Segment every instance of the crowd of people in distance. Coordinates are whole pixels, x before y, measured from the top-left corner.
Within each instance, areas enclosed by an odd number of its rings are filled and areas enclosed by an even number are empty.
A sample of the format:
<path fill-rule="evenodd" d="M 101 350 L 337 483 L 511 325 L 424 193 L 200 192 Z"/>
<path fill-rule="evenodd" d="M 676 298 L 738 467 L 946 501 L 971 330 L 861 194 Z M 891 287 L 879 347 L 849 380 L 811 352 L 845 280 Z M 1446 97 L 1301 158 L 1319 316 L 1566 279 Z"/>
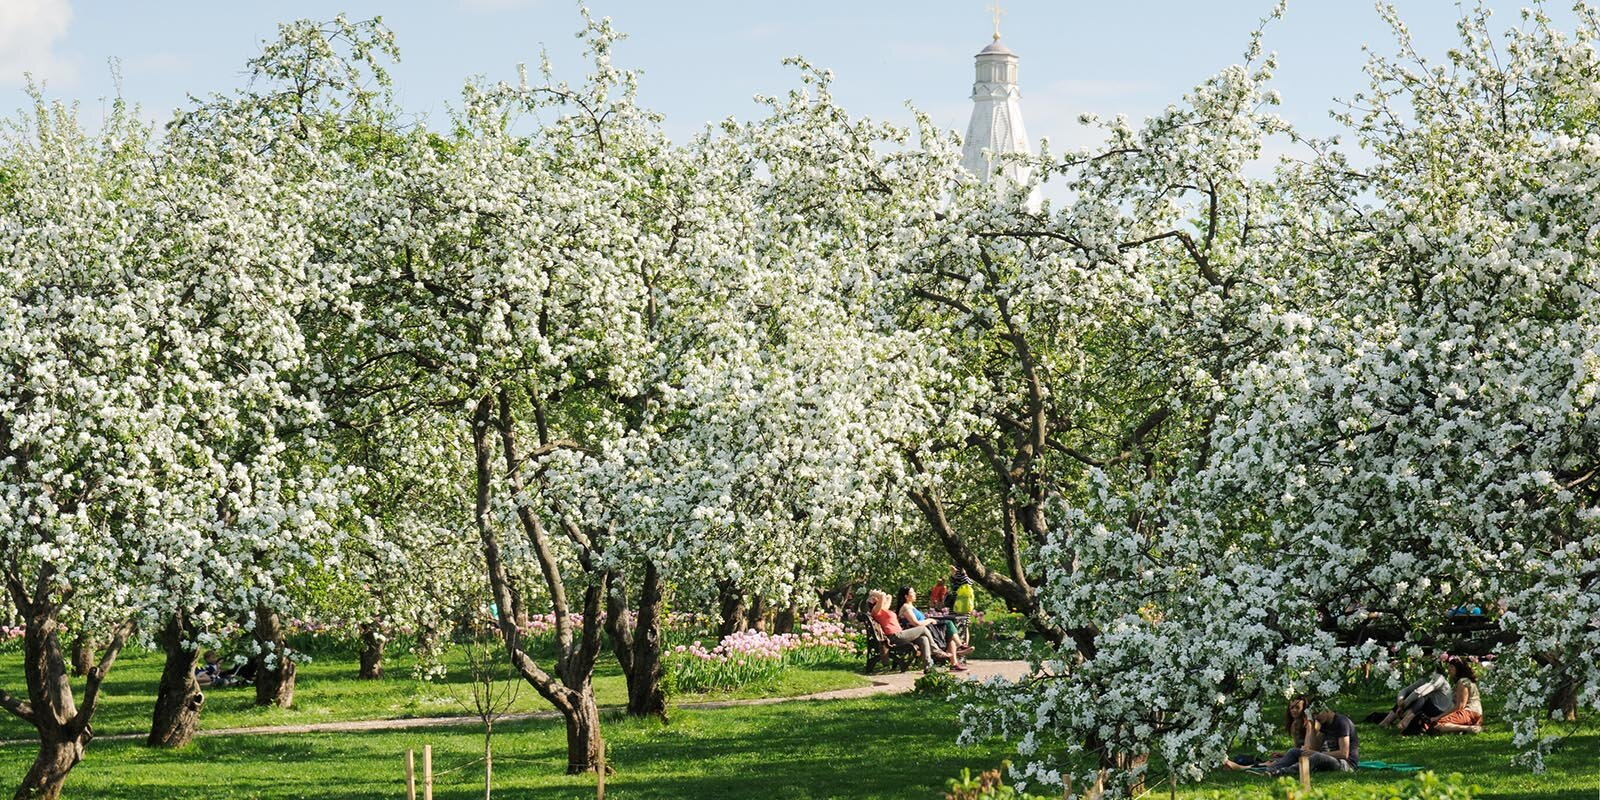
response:
<path fill-rule="evenodd" d="M 887 593 L 877 589 L 868 592 L 867 601 L 870 622 L 885 639 L 910 645 L 921 655 L 925 672 L 934 670 L 936 660 L 947 662 L 953 671 L 966 671 L 967 667 L 962 658 L 974 649 L 963 637 L 959 620 L 972 613 L 975 602 L 975 595 L 970 581 L 961 569 L 952 569 L 950 581 L 953 591 L 941 579 L 929 592 L 930 612 L 925 612 L 916 606 L 917 594 L 913 587 L 901 586 L 892 601 Z"/>
<path fill-rule="evenodd" d="M 1482 732 L 1483 710 L 1475 671 L 1469 663 L 1460 659 L 1444 661 L 1443 672 L 1412 683 L 1398 693 L 1393 708 L 1387 712 L 1377 711 L 1366 720 L 1382 727 L 1393 725 L 1402 733 L 1474 734 Z M 1292 743 L 1290 750 L 1261 759 L 1245 756 L 1231 756 L 1223 765 L 1229 769 L 1258 771 L 1275 776 L 1289 775 L 1298 771 L 1300 759 L 1304 756 L 1311 771 L 1354 771 L 1359 765 L 1359 737 L 1355 723 L 1348 716 L 1326 707 L 1317 708 L 1303 696 L 1289 700 L 1283 723 Z"/>

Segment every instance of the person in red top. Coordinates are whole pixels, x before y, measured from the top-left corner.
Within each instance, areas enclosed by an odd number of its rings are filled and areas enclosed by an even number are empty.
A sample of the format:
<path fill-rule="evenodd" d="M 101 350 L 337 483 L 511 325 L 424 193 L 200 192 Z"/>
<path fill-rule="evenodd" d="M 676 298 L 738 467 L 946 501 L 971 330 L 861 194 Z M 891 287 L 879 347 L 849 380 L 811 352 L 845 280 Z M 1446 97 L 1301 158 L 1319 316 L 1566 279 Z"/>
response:
<path fill-rule="evenodd" d="M 945 608 L 945 600 L 948 591 L 943 577 L 930 588 L 928 596 L 929 607 L 936 610 Z"/>
<path fill-rule="evenodd" d="M 925 627 L 915 627 L 908 629 L 902 629 L 895 616 L 889 609 L 889 599 L 886 593 L 875 589 L 868 594 L 871 618 L 887 638 L 897 641 L 912 644 L 920 653 L 924 662 L 924 672 L 932 671 L 934 649 L 931 631 Z"/>

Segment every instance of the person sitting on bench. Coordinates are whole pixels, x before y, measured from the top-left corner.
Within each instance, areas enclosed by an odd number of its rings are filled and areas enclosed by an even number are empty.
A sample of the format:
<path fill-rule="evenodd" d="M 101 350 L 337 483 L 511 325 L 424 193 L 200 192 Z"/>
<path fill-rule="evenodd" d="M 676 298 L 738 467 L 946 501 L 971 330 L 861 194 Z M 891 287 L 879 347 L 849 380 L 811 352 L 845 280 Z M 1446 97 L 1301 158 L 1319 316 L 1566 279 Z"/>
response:
<path fill-rule="evenodd" d="M 871 619 L 882 632 L 887 640 L 910 644 L 919 652 L 924 664 L 924 672 L 933 671 L 934 646 L 931 632 L 927 627 L 902 628 L 889 608 L 889 599 L 886 593 L 874 588 L 868 595 Z"/>
<path fill-rule="evenodd" d="M 904 630 L 919 627 L 928 628 L 932 634 L 932 644 L 936 651 L 943 652 L 955 671 L 965 671 L 966 667 L 959 661 L 959 655 L 963 652 L 955 624 L 947 620 L 932 620 L 915 607 L 916 592 L 911 586 L 902 586 L 897 594 L 894 604 L 898 610 L 898 621 Z"/>

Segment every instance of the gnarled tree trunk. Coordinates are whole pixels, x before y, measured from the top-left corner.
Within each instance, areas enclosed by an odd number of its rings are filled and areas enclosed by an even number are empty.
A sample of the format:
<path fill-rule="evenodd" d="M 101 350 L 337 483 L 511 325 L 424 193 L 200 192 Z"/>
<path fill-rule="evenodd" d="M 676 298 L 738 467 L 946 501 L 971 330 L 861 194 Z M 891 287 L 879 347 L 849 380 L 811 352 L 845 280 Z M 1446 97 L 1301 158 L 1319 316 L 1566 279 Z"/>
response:
<path fill-rule="evenodd" d="M 795 606 L 790 604 L 777 613 L 775 618 L 772 632 L 776 635 L 791 634 L 794 630 L 797 614 Z"/>
<path fill-rule="evenodd" d="M 620 576 L 614 576 L 607 602 L 608 608 L 606 624 L 613 650 L 624 673 L 629 691 L 628 713 L 635 717 L 656 716 L 666 719 L 666 700 L 661 687 L 662 667 L 661 631 L 664 584 L 654 562 L 646 562 L 640 593 L 638 609 L 631 627 L 627 624 L 626 589 Z"/>
<path fill-rule="evenodd" d="M 519 504 L 515 514 L 543 577 L 554 619 L 557 656 L 553 671 L 546 671 L 521 646 L 522 634 L 514 615 L 502 613 L 496 621 L 506 646 L 508 658 L 518 673 L 562 714 L 568 730 L 568 773 L 597 772 L 603 777 L 603 741 L 591 683 L 594 667 L 603 646 L 602 621 L 610 575 L 598 567 L 590 539 L 581 531 L 567 526 L 563 530 L 572 542 L 587 584 L 584 588 L 581 629 L 574 632 L 562 573 L 543 523 L 531 508 Z M 474 513 L 494 602 L 502 609 L 515 607 L 512 592 L 515 580 L 504 559 L 498 528 L 489 513 L 493 480 L 492 436 L 498 430 L 510 492 L 520 496 L 524 490 L 520 468 L 525 463 L 518 451 L 508 392 L 480 397 L 471 419 L 475 462 L 475 496 Z M 541 425 L 540 450 L 553 447 Z"/>
<path fill-rule="evenodd" d="M 255 703 L 259 706 L 290 707 L 293 699 L 296 665 L 289 655 L 279 615 L 264 604 L 258 604 L 256 611 L 255 637 L 259 652 L 255 680 L 256 696 Z"/>
<path fill-rule="evenodd" d="M 39 752 L 14 796 L 18 800 L 55 800 L 60 797 L 65 779 L 72 768 L 82 760 L 86 737 L 66 737 L 48 736 L 41 732 Z"/>
<path fill-rule="evenodd" d="M 94 664 L 94 656 L 95 644 L 92 638 L 86 633 L 80 633 L 74 638 L 70 649 L 73 675 L 77 677 L 85 677 Z"/>
<path fill-rule="evenodd" d="M 53 600 L 31 597 L 13 584 L 12 596 L 24 618 L 23 669 L 29 690 L 26 702 L 0 689 L 0 707 L 34 726 L 40 745 L 36 757 L 14 795 L 17 800 L 51 800 L 59 798 L 68 772 L 83 759 L 85 745 L 93 734 L 89 724 L 97 707 L 102 684 L 131 630 L 131 624 L 121 625 L 107 643 L 98 663 L 87 671 L 81 705 L 74 699 L 67 658 L 59 642 L 58 607 Z M 48 586 L 48 580 L 40 579 L 40 587 Z"/>
<path fill-rule="evenodd" d="M 585 684 L 577 693 L 577 698 L 570 713 L 565 714 L 568 756 L 567 774 L 580 774 L 602 769 L 601 756 L 602 741 L 599 714 L 591 686 Z"/>
<path fill-rule="evenodd" d="M 386 639 L 379 624 L 375 621 L 364 623 L 360 627 L 361 649 L 359 655 L 359 678 L 369 680 L 381 679 L 384 673 L 382 661 L 385 649 Z"/>
<path fill-rule="evenodd" d="M 743 631 L 746 620 L 744 593 L 737 583 L 731 580 L 719 580 L 717 584 L 719 595 L 719 608 L 721 620 L 718 631 L 719 637 L 725 637 Z"/>
<path fill-rule="evenodd" d="M 765 597 L 757 592 L 751 596 L 751 600 L 746 617 L 746 630 L 766 631 L 767 627 L 766 618 L 768 607 Z"/>
<path fill-rule="evenodd" d="M 193 646 L 194 632 L 188 623 L 187 615 L 180 613 L 170 618 L 163 629 L 161 640 L 165 661 L 147 742 L 152 747 L 180 747 L 190 742 L 195 734 L 204 697 L 194 675 L 200 653 Z"/>

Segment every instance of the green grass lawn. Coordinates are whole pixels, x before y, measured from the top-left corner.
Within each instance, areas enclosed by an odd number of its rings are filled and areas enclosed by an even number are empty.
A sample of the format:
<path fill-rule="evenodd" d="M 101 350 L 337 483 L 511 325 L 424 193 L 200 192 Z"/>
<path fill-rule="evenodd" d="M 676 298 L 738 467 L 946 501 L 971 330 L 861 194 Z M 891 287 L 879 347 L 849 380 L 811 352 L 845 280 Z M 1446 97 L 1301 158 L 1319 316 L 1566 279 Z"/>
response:
<path fill-rule="evenodd" d="M 604 724 L 610 759 L 617 772 L 608 779 L 608 796 L 615 798 L 897 798 L 931 800 L 940 796 L 946 779 L 969 767 L 975 772 L 998 765 L 1011 751 L 999 742 L 961 749 L 953 743 L 955 707 L 934 698 L 898 696 L 676 712 L 669 725 L 608 716 Z M 182 750 L 151 750 L 129 741 L 97 741 L 67 783 L 68 798 L 391 798 L 401 796 L 403 751 L 433 745 L 440 799 L 481 796 L 481 733 L 470 726 L 387 733 L 204 737 Z M 1600 790 L 1600 732 L 1576 733 L 1550 761 L 1550 772 L 1539 777 L 1509 763 L 1509 734 L 1497 727 L 1479 738 L 1405 738 L 1363 729 L 1363 756 L 1420 763 L 1442 772 L 1463 772 L 1493 800 L 1596 797 Z M 564 731 L 559 722 L 542 720 L 507 724 L 496 734 L 496 796 L 512 798 L 560 798 L 593 796 L 593 778 L 564 776 Z M 1274 781 L 1255 775 L 1226 774 L 1180 789 L 1180 797 L 1268 797 Z M 31 745 L 0 745 L 0 791 L 9 790 L 32 756 Z M 1315 776 L 1318 786 L 1384 786 L 1402 780 L 1392 772 Z"/>
<path fill-rule="evenodd" d="M 1548 798 L 1600 798 L 1600 725 L 1581 725 L 1546 761 L 1546 772 L 1534 775 L 1527 767 L 1511 763 L 1515 752 L 1507 725 L 1491 723 L 1483 734 L 1472 736 L 1399 736 L 1388 730 L 1358 722 L 1361 759 L 1415 763 L 1441 774 L 1461 773 L 1465 780 L 1482 788 L 1480 797 L 1496 800 L 1544 800 Z M 1180 788 L 1179 797 L 1200 798 L 1210 791 L 1225 791 L 1228 798 L 1270 798 L 1275 778 L 1226 771 L 1212 775 L 1203 785 Z M 1360 771 L 1348 774 L 1316 773 L 1313 778 L 1314 785 L 1376 788 L 1397 782 L 1403 778 L 1393 771 Z"/>
<path fill-rule="evenodd" d="M 608 717 L 604 723 L 609 757 L 617 772 L 608 779 L 608 798 L 631 798 L 936 798 L 950 774 L 992 767 L 1006 756 L 1002 745 L 961 749 L 954 744 L 953 706 L 936 699 L 901 696 L 677 712 L 669 725 Z M 481 733 L 470 726 L 395 733 L 333 734 L 201 738 L 182 750 L 153 750 L 128 741 L 96 742 L 67 781 L 67 798 L 208 798 L 393 798 L 403 796 L 403 750 L 432 744 L 436 771 L 467 767 L 438 777 L 436 798 L 482 797 L 480 765 L 470 763 L 481 755 Z M 565 731 L 558 721 L 509 723 L 495 736 L 497 798 L 561 798 L 593 796 L 593 777 L 565 775 Z M 32 757 L 32 746 L 0 745 L 0 791 L 11 791 Z"/>
<path fill-rule="evenodd" d="M 902 696 L 715 709 L 677 709 L 668 725 L 608 714 L 603 725 L 615 774 L 607 783 L 612 798 L 937 798 L 951 776 L 995 767 L 1013 753 L 1000 741 L 963 749 L 954 745 L 956 706 L 936 699 Z M 433 744 L 441 799 L 481 796 L 481 730 L 471 725 L 400 732 L 203 737 L 181 751 L 149 750 L 135 741 L 97 740 L 67 782 L 68 798 L 371 798 L 400 796 L 404 749 Z M 1493 800 L 1600 797 L 1600 724 L 1580 723 L 1551 757 L 1542 776 L 1512 763 L 1510 736 L 1492 696 L 1485 698 L 1492 724 L 1477 737 L 1401 737 L 1369 725 L 1360 726 L 1363 759 L 1419 763 L 1439 773 L 1461 773 Z M 353 658 L 331 654 L 303 667 L 294 709 L 256 709 L 250 688 L 210 691 L 203 725 L 208 728 L 462 713 L 466 673 L 456 668 L 444 683 L 412 681 L 406 659 L 391 661 L 391 679 L 355 681 Z M 556 798 L 592 796 L 593 778 L 565 776 L 564 729 L 558 720 L 503 724 L 496 736 L 497 797 Z M 134 652 L 114 670 L 97 730 L 103 734 L 144 732 L 161 661 L 154 654 Z M 844 664 L 825 669 L 789 670 L 777 686 L 730 695 L 677 697 L 675 703 L 767 694 L 793 695 L 862 684 L 865 680 Z M 1201 784 L 1180 786 L 1181 798 L 1268 798 L 1275 782 L 1257 775 L 1220 772 Z M 11 791 L 33 756 L 32 742 L 0 745 L 0 792 Z M 1383 787 L 1403 779 L 1393 772 L 1365 772 L 1352 775 L 1318 774 L 1318 786 Z M 622 702 L 623 683 L 613 661 L 602 659 L 597 680 L 601 703 L 614 708 Z M 1389 701 L 1379 687 L 1354 692 L 1336 706 L 1357 718 Z M 0 657 L 0 682 L 21 680 L 15 655 Z M 4 738 L 29 738 L 31 730 L 8 718 L 0 723 Z M 520 710 L 544 710 L 544 703 L 526 687 L 517 702 Z M 1157 763 L 1151 771 L 1155 797 L 1165 797 L 1165 770 Z"/>
<path fill-rule="evenodd" d="M 294 706 L 288 709 L 255 707 L 253 687 L 228 687 L 208 690 L 200 721 L 202 729 L 469 714 L 460 701 L 471 701 L 469 676 L 457 651 L 445 657 L 450 669 L 444 681 L 421 681 L 411 678 L 412 658 L 400 655 L 385 662 L 389 677 L 374 681 L 357 680 L 355 658 L 332 655 L 318 658 L 298 668 Z M 147 733 L 162 665 L 161 654 L 131 649 L 115 664 L 103 688 L 102 701 L 93 723 L 98 735 Z M 737 692 L 684 695 L 673 698 L 679 703 L 767 696 L 793 696 L 867 684 L 854 661 L 822 668 L 786 670 L 774 687 L 750 687 Z M 598 661 L 595 680 L 597 699 L 603 708 L 626 705 L 626 683 L 615 660 L 607 656 Z M 26 696 L 19 654 L 0 655 L 0 688 Z M 33 738 L 33 728 L 9 714 L 0 713 L 0 739 Z M 514 711 L 543 711 L 551 707 L 526 683 L 520 689 Z M 81 697 L 81 679 L 75 687 Z"/>
<path fill-rule="evenodd" d="M 1547 732 L 1565 736 L 1563 743 L 1546 760 L 1546 772 L 1535 775 L 1528 767 L 1512 763 L 1517 751 L 1512 744 L 1510 726 L 1505 723 L 1498 698 L 1486 692 L 1483 699 L 1488 723 L 1483 734 L 1468 736 L 1400 736 L 1391 729 L 1364 723 L 1361 718 L 1392 703 L 1394 694 L 1378 682 L 1353 687 L 1333 706 L 1357 722 L 1360 760 L 1418 764 L 1442 775 L 1457 773 L 1482 789 L 1480 797 L 1496 800 L 1543 800 L 1547 798 L 1600 798 L 1600 726 L 1593 719 L 1570 725 L 1552 725 Z M 1208 792 L 1222 792 L 1227 798 L 1271 798 L 1275 778 L 1223 770 L 1210 776 L 1203 784 L 1180 788 L 1179 797 L 1204 798 Z M 1362 770 L 1355 773 L 1315 773 L 1313 785 L 1348 786 L 1352 792 L 1395 784 L 1404 777 L 1395 772 Z M 1157 767 L 1154 771 L 1165 787 L 1165 771 Z M 1289 746 L 1286 735 L 1278 744 L 1278 750 Z"/>

